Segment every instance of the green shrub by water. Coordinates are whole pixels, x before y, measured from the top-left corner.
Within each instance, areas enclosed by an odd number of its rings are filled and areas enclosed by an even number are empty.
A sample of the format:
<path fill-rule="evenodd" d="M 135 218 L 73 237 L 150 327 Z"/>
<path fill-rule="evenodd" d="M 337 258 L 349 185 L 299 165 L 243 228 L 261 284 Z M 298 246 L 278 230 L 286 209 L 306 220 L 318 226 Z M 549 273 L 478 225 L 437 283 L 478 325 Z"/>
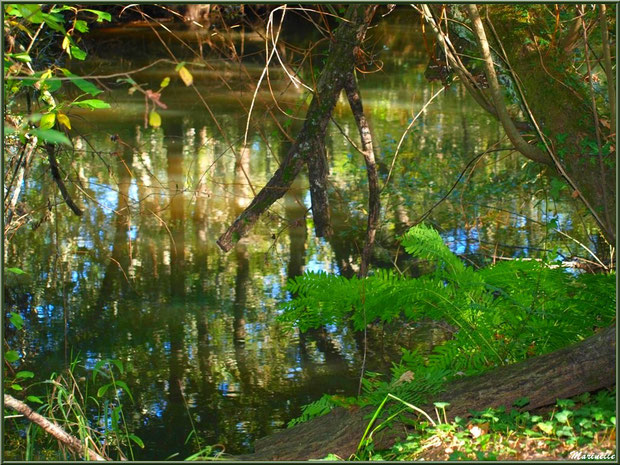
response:
<path fill-rule="evenodd" d="M 402 360 L 394 362 L 390 380 L 368 373 L 363 380 L 364 394 L 355 402 L 362 405 L 379 405 L 389 392 L 407 402 L 422 404 L 453 378 L 481 373 L 498 366 L 518 362 L 528 357 L 547 353 L 588 337 L 598 328 L 611 325 L 615 316 L 615 274 L 574 274 L 553 263 L 530 260 L 505 261 L 486 268 L 476 269 L 467 266 L 451 252 L 434 229 L 420 224 L 408 231 L 400 240 L 406 251 L 415 257 L 427 261 L 433 271 L 418 278 L 406 278 L 389 271 L 380 270 L 370 277 L 349 279 L 323 273 L 307 273 L 289 282 L 288 289 L 296 297 L 284 303 L 281 320 L 298 326 L 302 331 L 328 324 L 344 325 L 350 320 L 358 331 L 373 322 L 414 321 L 429 319 L 444 322 L 453 329 L 452 337 L 434 349 L 430 355 L 403 348 Z M 329 398 L 318 400 L 321 405 L 310 404 L 297 421 L 328 412 Z M 338 405 L 339 400 L 333 400 L 331 407 Z"/>

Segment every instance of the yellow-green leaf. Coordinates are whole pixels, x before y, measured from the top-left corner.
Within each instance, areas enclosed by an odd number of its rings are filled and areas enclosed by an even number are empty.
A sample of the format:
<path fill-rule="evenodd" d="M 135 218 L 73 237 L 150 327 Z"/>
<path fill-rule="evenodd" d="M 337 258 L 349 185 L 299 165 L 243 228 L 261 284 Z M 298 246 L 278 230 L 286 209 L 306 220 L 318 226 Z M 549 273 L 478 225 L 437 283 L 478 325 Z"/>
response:
<path fill-rule="evenodd" d="M 13 350 L 8 350 L 10 351 L 5 352 L 4 357 L 7 362 L 12 363 L 16 361 L 20 358 L 18 353 L 17 352 Z"/>
<path fill-rule="evenodd" d="M 41 129 L 50 129 L 54 126 L 56 118 L 56 114 L 54 113 L 48 113 L 43 115 L 40 121 L 39 126 Z"/>
<path fill-rule="evenodd" d="M 157 128 L 161 126 L 161 116 L 154 110 L 150 112 L 149 117 L 149 125 L 155 128 Z"/>
<path fill-rule="evenodd" d="M 63 125 L 69 129 L 71 129 L 71 125 L 69 117 L 67 115 L 60 113 L 58 113 L 57 116 L 58 122 Z"/>
<path fill-rule="evenodd" d="M 160 85 L 160 89 L 161 87 L 162 89 L 168 86 L 170 81 L 170 79 L 169 77 L 165 77 L 162 81 Z"/>
<path fill-rule="evenodd" d="M 182 66 L 178 71 L 181 78 L 185 84 L 187 86 L 188 86 L 192 85 L 193 81 L 193 77 L 191 73 L 189 72 L 185 66 Z"/>
<path fill-rule="evenodd" d="M 69 53 L 70 42 L 68 36 L 65 36 L 62 42 L 62 49 L 67 51 Z"/>

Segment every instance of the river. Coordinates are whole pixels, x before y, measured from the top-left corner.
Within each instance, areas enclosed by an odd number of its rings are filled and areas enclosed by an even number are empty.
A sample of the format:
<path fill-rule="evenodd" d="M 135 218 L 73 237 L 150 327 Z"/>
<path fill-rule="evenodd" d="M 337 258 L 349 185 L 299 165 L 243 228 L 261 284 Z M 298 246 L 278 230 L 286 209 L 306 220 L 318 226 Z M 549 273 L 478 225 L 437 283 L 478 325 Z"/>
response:
<path fill-rule="evenodd" d="M 25 330 L 7 332 L 9 343 L 21 353 L 21 367 L 43 378 L 64 369 L 73 359 L 88 371 L 103 359 L 122 360 L 133 400 L 122 397 L 129 427 L 145 442 L 145 449 L 134 448 L 136 460 L 182 459 L 196 451 L 195 438 L 185 441 L 194 428 L 202 444 L 224 444 L 227 453 L 250 452 L 254 440 L 283 427 L 300 413 L 300 407 L 326 393 L 348 395 L 356 394 L 363 350 L 360 337 L 346 328 L 329 327 L 304 335 L 277 322 L 279 303 L 290 297 L 285 290 L 286 281 L 309 270 L 354 275 L 364 239 L 367 188 L 364 161 L 333 123 L 329 128 L 327 147 L 331 165 L 330 186 L 334 236 L 329 240 L 314 237 L 306 179 L 303 175 L 294 186 L 229 254 L 222 253 L 214 242 L 273 174 L 289 145 L 278 124 L 294 137 L 308 102 L 307 93 L 294 87 L 275 63 L 270 72 L 271 88 L 288 115 L 277 110 L 266 81 L 258 94 L 245 150 L 242 146 L 248 112 L 265 57 L 251 55 L 265 44 L 253 33 L 245 32 L 246 58 L 235 64 L 213 55 L 196 56 L 199 42 L 206 44 L 206 33 L 183 28 L 172 30 L 189 45 L 181 45 L 159 28 L 178 61 L 186 61 L 196 87 L 185 87 L 171 63 L 163 62 L 130 76 L 145 89 L 157 90 L 164 77 L 172 78 L 161 94 L 161 128 L 145 128 L 145 97 L 116 78 L 99 80 L 107 91 L 99 97 L 112 104 L 109 110 L 73 112 L 72 117 L 75 152 L 59 157 L 85 215 L 77 218 L 68 210 L 43 167 L 34 168 L 24 193 L 38 220 L 7 237 L 5 264 L 25 270 L 25 275 L 8 276 L 11 289 L 7 310 L 18 311 L 25 320 Z M 553 200 L 536 179 L 539 169 L 516 154 L 497 152 L 480 158 L 444 202 L 435 208 L 426 221 L 438 228 L 452 250 L 474 265 L 501 259 L 537 256 L 557 248 L 559 258 L 579 253 L 574 242 L 549 235 L 545 223 L 554 219 L 559 228 L 592 247 L 591 226 L 572 205 Z M 401 147 L 390 184 L 382 196 L 383 212 L 373 266 L 415 268 L 395 245 L 395 237 L 445 195 L 474 156 L 495 144 L 507 147 L 501 128 L 457 84 L 442 92 L 420 117 Z M 400 138 L 411 119 L 442 85 L 424 80 L 427 56 L 419 23 L 413 12 L 395 13 L 370 32 L 376 68 L 358 76 L 365 106 L 373 129 L 379 163 L 389 168 Z M 169 56 L 151 28 L 126 26 L 99 30 L 86 67 L 93 75 L 105 75 L 139 68 Z M 401 344 L 434 344 L 441 336 L 425 326 L 374 330 L 369 341 L 369 371 L 388 372 Z M 333 115 L 342 130 L 354 141 L 360 140 L 345 98 L 341 98 Z"/>

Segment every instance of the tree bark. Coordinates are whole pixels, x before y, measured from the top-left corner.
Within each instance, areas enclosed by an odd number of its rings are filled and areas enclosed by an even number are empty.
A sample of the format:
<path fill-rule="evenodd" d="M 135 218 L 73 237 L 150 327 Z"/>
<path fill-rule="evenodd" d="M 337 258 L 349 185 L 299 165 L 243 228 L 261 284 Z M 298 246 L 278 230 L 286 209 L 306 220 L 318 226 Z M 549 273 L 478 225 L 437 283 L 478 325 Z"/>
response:
<path fill-rule="evenodd" d="M 94 451 L 86 448 L 76 437 L 68 433 L 61 427 L 55 423 L 50 422 L 48 419 L 35 412 L 26 404 L 5 393 L 4 395 L 4 406 L 12 409 L 23 415 L 25 418 L 41 427 L 45 431 L 67 446 L 78 455 L 93 461 L 106 461 L 107 459 L 98 454 Z"/>
<path fill-rule="evenodd" d="M 225 253 L 232 248 L 233 244 L 246 234 L 256 222 L 262 213 L 268 209 L 274 202 L 283 196 L 306 163 L 310 168 L 310 182 L 311 186 L 313 215 L 316 214 L 317 235 L 322 235 L 330 230 L 324 221 L 328 221 L 326 198 L 325 167 L 321 168 L 327 162 L 324 158 L 324 141 L 326 128 L 348 73 L 352 71 L 355 65 L 355 51 L 361 44 L 377 5 L 358 5 L 349 5 L 345 19 L 334 32 L 334 39 L 330 46 L 328 59 L 320 77 L 302 129 L 279 168 L 267 184 L 256 196 L 251 203 L 216 242 Z"/>
<path fill-rule="evenodd" d="M 451 402 L 446 412 L 449 419 L 467 415 L 469 411 L 502 406 L 509 408 L 520 398 L 529 397 L 529 403 L 523 410 L 529 410 L 555 403 L 558 398 L 566 398 L 615 385 L 616 369 L 616 327 L 611 327 L 600 331 L 588 339 L 548 354 L 532 358 L 516 364 L 501 367 L 479 376 L 465 378 L 455 381 L 433 400 Z M 355 410 L 336 408 L 328 414 L 297 426 L 258 440 L 255 445 L 255 453 L 236 457 L 241 460 L 305 460 L 322 458 L 331 452 L 345 459 L 354 454 L 368 424 L 374 408 Z M 384 449 L 407 436 L 407 428 L 401 423 L 373 434 L 375 449 Z M 427 412 L 433 412 L 433 403 L 420 407 Z M 407 413 L 408 417 L 415 418 L 414 413 Z M 375 423 L 380 424 L 381 417 Z"/>
<path fill-rule="evenodd" d="M 367 275 L 371 256 L 379 221 L 380 213 L 380 193 L 376 163 L 371 132 L 365 114 L 364 114 L 362 101 L 354 74 L 351 72 L 347 77 L 345 84 L 345 89 L 351 109 L 357 124 L 361 140 L 361 150 L 364 157 L 367 171 L 369 198 L 368 203 L 369 205 L 366 238 L 361 258 L 360 268 L 358 274 L 359 278 Z"/>
<path fill-rule="evenodd" d="M 65 202 L 69 208 L 73 211 L 75 215 L 82 216 L 83 212 L 75 203 L 71 197 L 61 177 L 57 160 L 55 156 L 55 145 L 49 143 L 45 145 L 48 156 L 48 160 L 50 165 L 52 176 L 58 187 Z"/>
<path fill-rule="evenodd" d="M 502 125 L 508 137 L 516 149 L 526 157 L 536 162 L 550 165 L 552 161 L 548 155 L 533 145 L 528 144 L 524 139 L 516 127 L 508 111 L 504 102 L 504 97 L 497 76 L 488 41 L 477 8 L 475 4 L 468 4 L 467 9 L 472 22 L 473 30 L 479 45 L 483 60 L 485 71 L 494 105 L 498 118 Z"/>

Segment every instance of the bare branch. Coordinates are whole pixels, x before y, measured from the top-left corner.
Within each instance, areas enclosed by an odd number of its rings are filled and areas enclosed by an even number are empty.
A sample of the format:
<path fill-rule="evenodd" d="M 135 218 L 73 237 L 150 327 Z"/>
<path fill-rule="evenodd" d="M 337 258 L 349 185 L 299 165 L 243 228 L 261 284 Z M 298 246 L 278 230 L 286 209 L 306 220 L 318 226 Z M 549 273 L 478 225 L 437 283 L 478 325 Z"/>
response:
<path fill-rule="evenodd" d="M 68 192 L 60 175 L 59 167 L 55 155 L 55 146 L 52 144 L 46 144 L 46 148 L 50 165 L 52 176 L 58 187 L 66 204 L 73 211 L 75 215 L 82 216 L 83 212 L 75 203 Z"/>
<path fill-rule="evenodd" d="M 4 395 L 4 406 L 12 409 L 23 415 L 25 418 L 41 427 L 45 431 L 67 446 L 78 455 L 93 461 L 107 461 L 107 459 L 94 451 L 85 447 L 78 438 L 68 433 L 59 425 L 50 421 L 41 415 L 35 412 L 26 404 L 5 393 Z"/>

